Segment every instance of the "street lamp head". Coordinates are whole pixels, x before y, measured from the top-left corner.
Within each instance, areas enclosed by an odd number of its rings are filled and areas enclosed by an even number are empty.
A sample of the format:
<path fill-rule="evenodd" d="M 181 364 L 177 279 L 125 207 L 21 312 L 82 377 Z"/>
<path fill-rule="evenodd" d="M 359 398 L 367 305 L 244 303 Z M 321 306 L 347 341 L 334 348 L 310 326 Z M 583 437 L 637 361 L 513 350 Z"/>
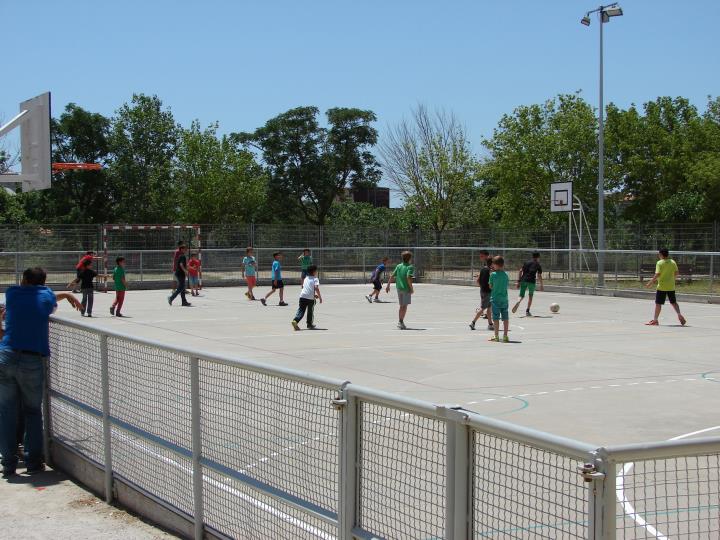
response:
<path fill-rule="evenodd" d="M 604 14 L 606 14 L 608 18 L 620 16 L 624 15 L 622 9 L 619 5 L 615 4 L 615 5 L 607 7 L 604 11 Z"/>
<path fill-rule="evenodd" d="M 590 26 L 591 22 L 589 15 L 585 15 L 581 20 L 580 23 L 586 26 Z"/>

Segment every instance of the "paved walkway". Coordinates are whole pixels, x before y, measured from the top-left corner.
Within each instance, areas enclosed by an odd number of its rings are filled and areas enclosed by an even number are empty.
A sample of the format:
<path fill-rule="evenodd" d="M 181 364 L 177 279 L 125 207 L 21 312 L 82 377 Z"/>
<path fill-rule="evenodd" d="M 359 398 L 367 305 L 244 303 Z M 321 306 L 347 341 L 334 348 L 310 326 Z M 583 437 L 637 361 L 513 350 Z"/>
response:
<path fill-rule="evenodd" d="M 0 538 L 22 538 L 26 540 L 66 540 L 163 540 L 177 537 L 157 529 L 122 510 L 106 504 L 100 499 L 73 482 L 62 472 L 51 470 L 32 476 L 25 476 L 20 468 L 21 474 L 8 480 L 0 480 L 0 500 L 2 504 L 2 513 L 0 517 Z"/>

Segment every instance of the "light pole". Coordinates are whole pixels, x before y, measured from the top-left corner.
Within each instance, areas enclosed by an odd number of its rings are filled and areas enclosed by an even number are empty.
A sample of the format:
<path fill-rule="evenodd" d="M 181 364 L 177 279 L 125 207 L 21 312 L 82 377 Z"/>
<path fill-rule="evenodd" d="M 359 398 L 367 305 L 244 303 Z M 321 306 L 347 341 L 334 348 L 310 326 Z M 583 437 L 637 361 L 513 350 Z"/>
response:
<path fill-rule="evenodd" d="M 598 256 L 598 276 L 597 287 L 604 287 L 605 239 L 604 220 L 604 108 L 603 89 L 604 85 L 603 48 L 603 25 L 613 17 L 623 16 L 623 11 L 618 3 L 603 5 L 594 10 L 587 12 L 581 20 L 581 24 L 589 27 L 591 23 L 590 14 L 598 13 L 600 28 L 599 34 L 600 38 L 599 67 L 599 101 L 598 118 L 599 122 L 598 143 Z"/>

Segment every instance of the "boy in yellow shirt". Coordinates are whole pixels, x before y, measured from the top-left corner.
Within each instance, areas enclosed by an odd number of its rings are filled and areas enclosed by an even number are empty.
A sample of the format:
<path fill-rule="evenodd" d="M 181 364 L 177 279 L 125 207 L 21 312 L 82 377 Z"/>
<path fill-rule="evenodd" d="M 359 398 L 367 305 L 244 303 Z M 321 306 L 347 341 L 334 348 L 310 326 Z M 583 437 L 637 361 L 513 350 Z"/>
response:
<path fill-rule="evenodd" d="M 667 298 L 677 314 L 679 322 L 684 326 L 686 324 L 686 320 L 682 314 L 676 300 L 675 287 L 675 283 L 676 277 L 679 273 L 677 264 L 674 260 L 669 258 L 669 251 L 664 248 L 659 250 L 655 273 L 654 277 L 646 284 L 646 289 L 657 283 L 654 318 L 645 325 L 656 326 L 659 324 L 658 319 L 662 308 Z"/>

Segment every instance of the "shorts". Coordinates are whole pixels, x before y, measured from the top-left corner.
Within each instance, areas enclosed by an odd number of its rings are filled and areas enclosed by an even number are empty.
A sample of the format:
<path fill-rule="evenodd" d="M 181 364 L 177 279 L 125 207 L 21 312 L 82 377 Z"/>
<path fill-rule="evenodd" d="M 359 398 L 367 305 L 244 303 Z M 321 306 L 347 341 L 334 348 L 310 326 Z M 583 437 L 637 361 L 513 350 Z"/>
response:
<path fill-rule="evenodd" d="M 508 305 L 506 304 L 501 306 L 495 303 L 491 303 L 492 309 L 493 320 L 498 320 L 509 321 L 509 316 Z"/>
<path fill-rule="evenodd" d="M 489 307 L 490 307 L 491 299 L 491 293 L 490 291 L 486 292 L 481 290 L 480 294 L 481 296 L 481 309 L 485 309 Z"/>
<path fill-rule="evenodd" d="M 281 289 L 285 288 L 284 287 L 284 285 L 283 280 L 276 280 L 278 281 L 273 281 L 272 290 Z"/>
<path fill-rule="evenodd" d="M 676 291 L 666 291 L 656 290 L 656 298 L 655 303 L 658 305 L 664 305 L 667 297 L 668 301 L 673 305 L 677 303 L 676 298 Z"/>
<path fill-rule="evenodd" d="M 398 295 L 398 299 L 400 306 L 406 306 L 411 304 L 411 296 L 412 296 L 410 292 L 400 291 L 397 292 Z"/>
<path fill-rule="evenodd" d="M 380 291 L 382 288 L 382 282 L 381 284 L 380 280 L 373 280 L 372 283 L 374 290 Z"/>
<path fill-rule="evenodd" d="M 188 275 L 188 280 L 190 287 L 195 287 L 199 286 L 199 276 Z"/>
<path fill-rule="evenodd" d="M 256 287 L 257 279 L 255 275 L 251 276 L 246 275 L 245 279 L 246 279 L 247 286 L 252 288 Z"/>
<path fill-rule="evenodd" d="M 520 283 L 520 298 L 524 298 L 527 289 L 527 292 L 528 290 L 530 296 L 533 296 L 536 289 L 536 283 L 524 282 L 524 281 Z"/>

